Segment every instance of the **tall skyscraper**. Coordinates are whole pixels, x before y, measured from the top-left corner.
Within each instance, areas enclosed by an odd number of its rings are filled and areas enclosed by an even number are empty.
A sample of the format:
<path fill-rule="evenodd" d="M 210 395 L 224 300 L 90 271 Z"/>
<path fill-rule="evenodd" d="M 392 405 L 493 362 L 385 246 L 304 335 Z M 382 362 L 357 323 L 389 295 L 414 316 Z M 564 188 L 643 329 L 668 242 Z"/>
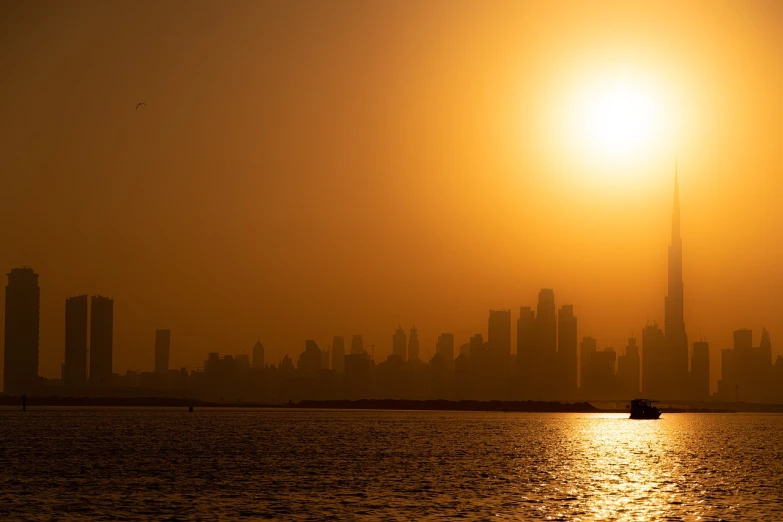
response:
<path fill-rule="evenodd" d="M 263 369 L 265 366 L 265 350 L 263 344 L 258 340 L 255 344 L 253 348 L 253 368 L 258 369 Z"/>
<path fill-rule="evenodd" d="M 618 378 L 620 385 L 620 390 L 624 398 L 631 399 L 638 398 L 640 390 L 640 360 L 639 349 L 635 338 L 629 338 L 627 347 L 624 355 L 618 357 Z"/>
<path fill-rule="evenodd" d="M 332 355 L 332 369 L 338 374 L 344 374 L 345 370 L 345 351 L 344 338 L 341 336 L 335 336 L 333 340 Z"/>
<path fill-rule="evenodd" d="M 415 324 L 411 329 L 408 344 L 408 360 L 416 362 L 419 361 L 419 344 L 417 330 Z"/>
<path fill-rule="evenodd" d="M 536 333 L 536 348 L 540 353 L 555 354 L 556 350 L 557 323 L 554 293 L 552 289 L 542 289 L 539 293 L 539 298 L 537 307 L 535 323 Z"/>
<path fill-rule="evenodd" d="M 494 360 L 503 363 L 507 362 L 510 356 L 511 350 L 511 310 L 490 310 L 488 322 L 488 337 L 489 355 Z"/>
<path fill-rule="evenodd" d="M 681 398 L 687 393 L 688 371 L 688 343 L 684 320 L 683 298 L 682 255 L 682 240 L 680 232 L 680 205 L 677 167 L 675 167 L 674 205 L 672 219 L 671 242 L 668 251 L 668 294 L 665 298 L 665 320 L 664 331 L 666 342 L 666 363 L 667 369 L 666 382 L 661 390 L 662 398 Z"/>
<path fill-rule="evenodd" d="M 450 333 L 443 333 L 439 335 L 436 346 L 436 353 L 442 357 L 448 369 L 453 370 L 454 364 L 454 335 Z"/>
<path fill-rule="evenodd" d="M 40 289 L 38 285 L 38 274 L 28 267 L 12 269 L 8 275 L 8 284 L 6 288 L 5 314 L 4 361 L 4 393 L 10 395 L 28 394 L 35 390 L 38 378 L 39 340 L 39 319 Z"/>
<path fill-rule="evenodd" d="M 666 394 L 669 369 L 667 365 L 668 361 L 666 349 L 667 348 L 665 335 L 656 322 L 645 326 L 642 332 L 642 385 L 643 394 L 649 398 L 660 398 Z"/>
<path fill-rule="evenodd" d="M 405 362 L 406 358 L 406 349 L 407 337 L 403 329 L 399 326 L 393 335 L 393 339 L 392 354 L 398 357 Z"/>
<path fill-rule="evenodd" d="M 85 387 L 87 382 L 88 316 L 88 295 L 80 295 L 65 299 L 65 354 L 63 370 L 63 381 L 66 386 L 75 387 Z"/>
<path fill-rule="evenodd" d="M 363 339 L 361 335 L 353 335 L 352 339 L 351 350 L 351 355 L 357 355 L 365 353 L 363 342 Z"/>
<path fill-rule="evenodd" d="M 736 330 L 733 332 L 734 346 L 734 350 L 750 350 L 752 347 L 752 330 L 743 328 L 743 329 Z"/>
<path fill-rule="evenodd" d="M 531 307 L 520 307 L 520 315 L 517 322 L 517 345 L 516 350 L 518 371 L 519 369 L 520 378 L 525 379 L 531 370 L 532 360 L 535 341 L 535 314 Z"/>
<path fill-rule="evenodd" d="M 558 312 L 558 353 L 559 373 L 561 377 L 559 385 L 561 396 L 572 397 L 575 393 L 577 386 L 578 374 L 577 351 L 577 319 L 574 314 L 573 305 L 563 305 Z"/>
<path fill-rule="evenodd" d="M 155 373 L 167 373 L 169 369 L 170 351 L 170 330 L 166 329 L 158 329 L 155 333 Z"/>
<path fill-rule="evenodd" d="M 691 366 L 692 397 L 697 400 L 703 401 L 709 399 L 709 366 L 710 362 L 709 351 L 709 345 L 706 341 L 693 342 L 693 350 Z"/>
<path fill-rule="evenodd" d="M 90 346 L 90 372 L 89 379 L 92 386 L 107 386 L 111 384 L 113 375 L 113 299 L 101 296 L 91 296 Z"/>

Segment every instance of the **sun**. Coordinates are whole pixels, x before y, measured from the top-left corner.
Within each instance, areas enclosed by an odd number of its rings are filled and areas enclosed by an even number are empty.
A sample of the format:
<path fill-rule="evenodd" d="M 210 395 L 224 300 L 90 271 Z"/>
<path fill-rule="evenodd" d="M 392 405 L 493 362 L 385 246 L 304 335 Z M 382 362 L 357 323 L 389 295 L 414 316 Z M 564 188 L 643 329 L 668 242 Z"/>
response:
<path fill-rule="evenodd" d="M 654 157 L 662 155 L 670 156 L 675 147 L 675 138 L 674 134 L 676 113 L 672 99 L 662 82 L 650 74 L 627 70 L 602 70 L 571 83 L 565 100 L 561 100 L 560 142 L 581 166 L 590 170 L 604 172 L 608 178 L 630 177 Z"/>
<path fill-rule="evenodd" d="M 662 109 L 660 99 L 647 86 L 626 81 L 616 81 L 610 84 L 594 86 L 585 93 L 577 123 L 585 141 L 594 149 L 607 155 L 629 156 L 639 152 L 652 140 L 656 140 L 662 129 L 661 113 Z"/>

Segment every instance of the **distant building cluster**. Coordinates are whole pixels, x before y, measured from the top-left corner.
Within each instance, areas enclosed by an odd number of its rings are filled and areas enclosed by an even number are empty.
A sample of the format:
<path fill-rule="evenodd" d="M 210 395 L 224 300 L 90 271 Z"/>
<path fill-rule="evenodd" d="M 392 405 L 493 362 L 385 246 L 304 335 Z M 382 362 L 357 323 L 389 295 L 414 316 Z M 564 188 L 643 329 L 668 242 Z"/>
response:
<path fill-rule="evenodd" d="M 61 380 L 49 380 L 38 377 L 39 312 L 40 294 L 38 275 L 30 268 L 14 268 L 8 275 L 6 291 L 4 357 L 4 393 L 8 395 L 117 396 L 183 396 L 216 401 L 252 401 L 274 403 L 312 399 L 403 399 L 617 401 L 643 396 L 664 400 L 708 401 L 783 402 L 783 357 L 778 356 L 773 365 L 769 333 L 762 329 L 759 347 L 754 347 L 751 330 L 741 329 L 734 332 L 734 346 L 721 352 L 722 373 L 716 394 L 710 395 L 710 353 L 707 341 L 694 342 L 689 350 L 683 311 L 682 249 L 678 184 L 675 176 L 674 209 L 668 259 L 668 288 L 663 329 L 655 322 L 642 328 L 641 345 L 632 336 L 620 356 L 612 347 L 599 348 L 596 339 L 587 336 L 578 341 L 577 320 L 572 304 L 556 307 L 553 289 L 541 289 L 536 307 L 521 306 L 517 320 L 515 350 L 512 354 L 512 311 L 489 310 L 486 341 L 480 332 L 458 346 L 452 333 L 440 333 L 429 361 L 422 360 L 417 327 L 406 331 L 399 326 L 391 335 L 391 356 L 379 363 L 366 349 L 361 335 L 353 335 L 346 351 L 346 336 L 336 335 L 329 349 L 322 349 L 310 339 L 295 363 L 287 354 L 276 364 L 266 364 L 265 349 L 260 340 L 252 347 L 252 361 L 248 354 L 230 355 L 209 352 L 203 366 L 193 370 L 170 368 L 171 330 L 157 329 L 154 338 L 154 372 L 113 373 L 113 300 L 107 297 L 82 295 L 66 298 L 64 359 Z"/>

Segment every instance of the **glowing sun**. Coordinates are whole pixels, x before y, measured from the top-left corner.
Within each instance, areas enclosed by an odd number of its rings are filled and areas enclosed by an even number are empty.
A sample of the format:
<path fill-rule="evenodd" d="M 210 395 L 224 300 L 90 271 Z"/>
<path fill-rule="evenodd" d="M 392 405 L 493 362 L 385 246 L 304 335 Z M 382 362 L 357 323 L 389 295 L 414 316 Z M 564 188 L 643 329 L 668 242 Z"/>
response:
<path fill-rule="evenodd" d="M 650 155 L 673 150 L 675 143 L 673 119 L 675 115 L 670 98 L 664 88 L 645 76 L 626 72 L 602 75 L 580 85 L 574 85 L 568 109 L 566 126 L 574 149 L 579 150 L 582 157 L 590 157 L 593 164 L 627 166 L 647 161 Z"/>

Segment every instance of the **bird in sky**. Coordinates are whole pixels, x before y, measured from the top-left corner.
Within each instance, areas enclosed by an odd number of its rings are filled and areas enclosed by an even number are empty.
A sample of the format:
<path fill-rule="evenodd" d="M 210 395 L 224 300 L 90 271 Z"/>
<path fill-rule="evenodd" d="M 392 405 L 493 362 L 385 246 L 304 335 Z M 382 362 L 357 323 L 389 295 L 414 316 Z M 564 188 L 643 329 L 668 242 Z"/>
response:
<path fill-rule="evenodd" d="M 137 110 L 138 110 L 140 106 L 147 106 L 146 103 L 142 102 L 138 102 L 135 108 Z"/>

